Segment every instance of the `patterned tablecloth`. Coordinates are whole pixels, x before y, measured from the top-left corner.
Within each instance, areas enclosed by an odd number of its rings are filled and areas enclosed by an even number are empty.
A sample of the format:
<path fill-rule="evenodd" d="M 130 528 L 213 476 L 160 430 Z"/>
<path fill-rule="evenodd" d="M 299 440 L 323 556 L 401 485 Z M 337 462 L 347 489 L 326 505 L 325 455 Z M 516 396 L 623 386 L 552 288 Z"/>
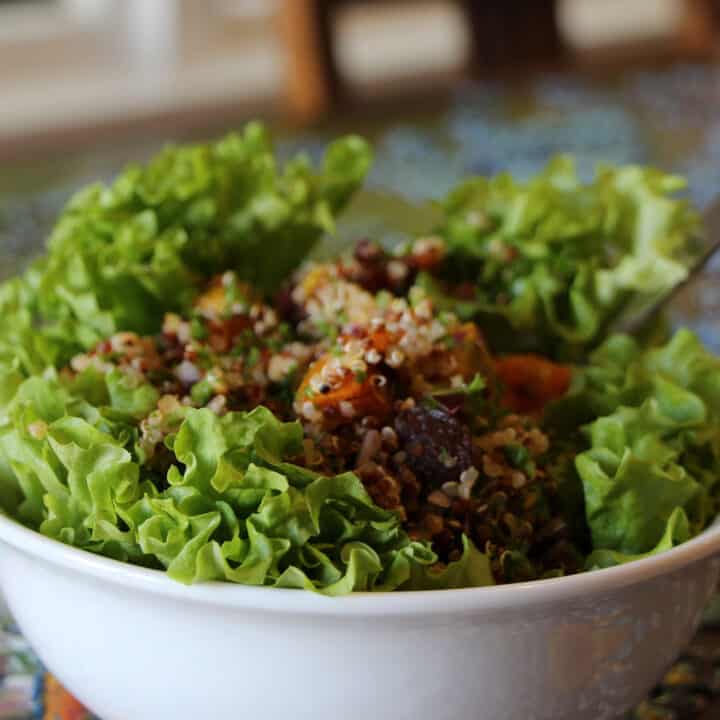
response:
<path fill-rule="evenodd" d="M 552 76 L 509 88 L 499 84 L 467 85 L 447 103 L 408 115 L 386 116 L 381 123 L 362 126 L 343 121 L 343 127 L 369 134 L 376 144 L 377 159 L 366 191 L 339 228 L 342 240 L 362 235 L 402 235 L 428 219 L 421 205 L 426 198 L 439 196 L 467 173 L 489 174 L 508 169 L 521 178 L 534 173 L 556 152 L 575 153 L 581 173 L 588 176 L 598 163 L 648 162 L 688 176 L 690 197 L 702 207 L 720 192 L 720 70 L 705 66 L 685 65 L 660 71 L 632 73 L 619 79 L 592 82 L 571 76 Z M 126 161 L 145 157 L 166 140 L 185 138 L 169 126 L 160 138 L 151 136 L 90 151 L 55 157 L 22 168 L 0 169 L 0 279 L 14 274 L 39 248 L 56 213 L 73 190 L 89 181 L 112 176 Z M 705 624 L 689 648 L 632 717 L 648 720 L 720 719 L 720 611 L 712 608 Z M 0 618 L 0 720 L 88 720 L 92 717 L 44 669 L 10 621 Z M 720 335 L 716 322 L 720 316 L 719 259 L 700 283 L 684 294 L 675 319 L 694 328 L 714 351 L 720 352 Z M 285 155 L 300 147 L 317 155 L 336 126 L 301 136 L 280 133 L 279 151 Z"/>

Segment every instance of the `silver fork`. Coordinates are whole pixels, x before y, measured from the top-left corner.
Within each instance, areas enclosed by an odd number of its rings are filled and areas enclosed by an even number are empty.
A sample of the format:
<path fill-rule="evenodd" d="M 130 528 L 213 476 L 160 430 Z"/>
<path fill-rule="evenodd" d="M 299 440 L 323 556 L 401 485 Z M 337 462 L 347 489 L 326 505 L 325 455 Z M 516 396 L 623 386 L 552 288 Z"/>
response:
<path fill-rule="evenodd" d="M 638 334 L 652 322 L 679 294 L 682 290 L 695 281 L 711 259 L 720 248 L 720 198 L 718 198 L 702 213 L 702 221 L 706 237 L 710 242 L 688 271 L 686 278 L 648 306 L 621 318 L 611 329 L 615 332 L 620 332 L 634 335 Z"/>

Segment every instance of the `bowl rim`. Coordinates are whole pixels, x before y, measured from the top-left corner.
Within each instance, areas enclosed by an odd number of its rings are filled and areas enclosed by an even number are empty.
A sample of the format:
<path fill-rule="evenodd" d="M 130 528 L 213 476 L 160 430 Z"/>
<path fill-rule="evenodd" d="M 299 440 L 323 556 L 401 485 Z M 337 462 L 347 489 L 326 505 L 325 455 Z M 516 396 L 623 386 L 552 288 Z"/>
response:
<path fill-rule="evenodd" d="M 399 592 L 359 592 L 336 598 L 302 590 L 249 586 L 219 582 L 205 582 L 192 585 L 184 585 L 170 578 L 161 570 L 144 568 L 69 546 L 41 534 L 0 513 L 0 544 L 9 546 L 34 561 L 38 561 L 52 569 L 74 573 L 101 584 L 120 585 L 123 589 L 163 596 L 176 601 L 234 609 L 330 616 L 403 616 L 494 611 L 516 611 L 569 600 L 593 599 L 597 595 L 644 582 L 720 554 L 720 516 L 701 534 L 668 551 L 622 565 L 563 577 L 486 587 Z"/>

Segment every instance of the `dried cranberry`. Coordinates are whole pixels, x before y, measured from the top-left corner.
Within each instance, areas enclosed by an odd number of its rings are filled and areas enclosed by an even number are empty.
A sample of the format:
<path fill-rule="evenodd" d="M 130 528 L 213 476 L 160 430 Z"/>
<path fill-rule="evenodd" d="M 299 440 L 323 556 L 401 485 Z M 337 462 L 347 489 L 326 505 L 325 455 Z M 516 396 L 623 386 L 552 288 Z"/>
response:
<path fill-rule="evenodd" d="M 406 464 L 417 476 L 425 484 L 437 487 L 448 481 L 457 481 L 461 473 L 472 465 L 471 438 L 469 428 L 444 408 L 432 408 L 417 406 L 399 414 L 395 421 L 395 428 L 406 456 Z"/>
<path fill-rule="evenodd" d="M 366 238 L 357 242 L 354 252 L 354 256 L 356 260 L 362 263 L 376 263 L 385 261 L 386 255 L 384 250 L 378 243 Z"/>
<path fill-rule="evenodd" d="M 356 247 L 354 255 L 357 265 L 351 274 L 351 280 L 370 292 L 377 292 L 388 287 L 387 264 L 387 257 L 385 251 L 378 244 L 368 240 L 361 240 Z"/>
<path fill-rule="evenodd" d="M 172 334 L 162 334 L 155 337 L 155 341 L 158 352 L 162 355 L 163 360 L 166 365 L 178 363 L 183 360 L 185 349 L 185 345 L 178 339 L 177 335 Z"/>
<path fill-rule="evenodd" d="M 304 308 L 297 304 L 292 297 L 294 287 L 286 282 L 276 294 L 274 306 L 281 319 L 295 325 L 307 317 Z"/>

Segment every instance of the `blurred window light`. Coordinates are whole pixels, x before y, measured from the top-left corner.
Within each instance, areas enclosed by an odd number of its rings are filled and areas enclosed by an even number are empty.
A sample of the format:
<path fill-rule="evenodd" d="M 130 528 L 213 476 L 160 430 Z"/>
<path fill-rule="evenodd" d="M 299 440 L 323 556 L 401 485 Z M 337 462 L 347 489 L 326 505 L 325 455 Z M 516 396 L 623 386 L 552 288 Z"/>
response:
<path fill-rule="evenodd" d="M 128 118 L 150 117 L 167 112 L 190 111 L 243 101 L 264 102 L 276 98 L 281 86 L 282 60 L 271 22 L 262 15 L 263 3 L 204 0 L 10 0 L 0 0 L 0 138 L 87 126 Z M 235 5 L 236 17 L 225 16 L 222 7 Z"/>
<path fill-rule="evenodd" d="M 665 39 L 676 33 L 685 16 L 687 0 L 560 0 L 558 10 L 559 23 L 568 44 L 577 50 L 587 50 L 639 41 Z"/>
<path fill-rule="evenodd" d="M 337 13 L 336 22 L 338 65 L 342 73 L 352 81 L 362 84 L 385 80 L 404 75 L 421 76 L 427 71 L 438 72 L 457 70 L 468 58 L 470 42 L 463 15 L 456 2 L 426 1 L 425 2 L 403 3 L 361 3 L 343 8 Z"/>
<path fill-rule="evenodd" d="M 85 30 L 93 30 L 99 26 L 107 23 L 114 6 L 114 0 L 0 0 L 0 41 L 18 43 L 57 37 Z"/>
<path fill-rule="evenodd" d="M 271 18 L 277 12 L 278 6 L 281 2 L 286 1 L 294 2 L 297 0 L 215 0 L 214 4 L 220 13 L 225 16 L 230 18 L 245 19 L 256 19 L 258 20 Z"/>
<path fill-rule="evenodd" d="M 72 18 L 80 22 L 95 25 L 105 22 L 114 8 L 114 4 L 113 0 L 58 0 L 59 4 L 63 7 Z"/>
<path fill-rule="evenodd" d="M 179 5 L 175 0 L 125 0 L 122 8 L 126 24 L 126 38 L 128 57 L 133 64 L 144 67 L 143 75 L 148 74 L 154 77 L 163 76 L 172 70 L 176 57 L 178 36 L 180 24 Z"/>

